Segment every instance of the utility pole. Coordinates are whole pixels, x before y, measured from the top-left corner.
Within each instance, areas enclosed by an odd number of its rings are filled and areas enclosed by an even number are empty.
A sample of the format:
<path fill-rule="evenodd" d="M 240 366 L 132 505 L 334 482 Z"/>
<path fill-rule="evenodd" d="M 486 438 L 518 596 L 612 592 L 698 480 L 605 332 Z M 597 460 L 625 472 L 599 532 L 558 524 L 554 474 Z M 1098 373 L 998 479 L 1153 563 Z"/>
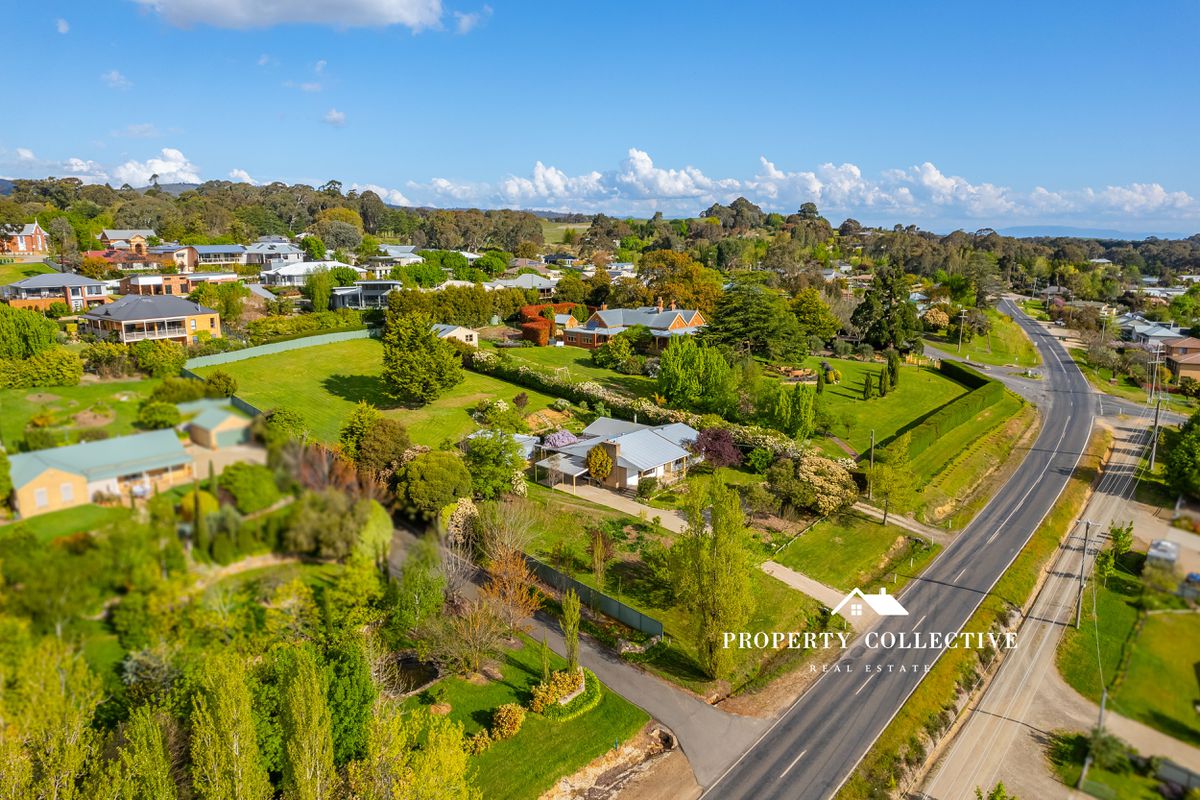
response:
<path fill-rule="evenodd" d="M 1149 402 L 1154 402 L 1157 397 L 1158 370 L 1159 366 L 1162 362 L 1161 358 L 1162 346 L 1162 342 L 1155 342 L 1153 352 L 1152 350 L 1153 358 L 1150 363 L 1152 374 L 1151 390 L 1149 400 Z"/>
<path fill-rule="evenodd" d="M 870 464 L 870 470 L 868 480 L 868 500 L 871 500 L 873 495 L 873 473 L 874 459 L 875 437 L 875 433 L 874 429 L 871 429 L 871 438 L 869 462 Z"/>
<path fill-rule="evenodd" d="M 963 329 L 967 312 L 965 308 L 959 312 L 959 323 L 960 321 L 957 352 L 961 353 Z"/>
<path fill-rule="evenodd" d="M 1157 443 L 1159 436 L 1159 419 L 1161 407 L 1161 399 L 1156 402 L 1155 411 L 1154 424 L 1152 436 L 1151 450 L 1149 462 L 1149 469 L 1152 474 L 1155 468 Z"/>
<path fill-rule="evenodd" d="M 1098 734 L 1102 734 L 1103 730 L 1107 696 L 1107 692 L 1106 688 L 1102 688 L 1102 697 L 1099 709 L 1099 713 L 1097 730 Z M 1089 751 L 1086 756 L 1076 788 L 1082 790 L 1088 772 L 1093 759 L 1089 746 Z"/>
<path fill-rule="evenodd" d="M 1085 526 L 1085 539 L 1078 579 L 1077 611 L 1075 625 L 1076 629 L 1080 629 L 1084 588 L 1086 560 L 1088 554 L 1090 534 L 1091 521 L 1084 520 Z"/>

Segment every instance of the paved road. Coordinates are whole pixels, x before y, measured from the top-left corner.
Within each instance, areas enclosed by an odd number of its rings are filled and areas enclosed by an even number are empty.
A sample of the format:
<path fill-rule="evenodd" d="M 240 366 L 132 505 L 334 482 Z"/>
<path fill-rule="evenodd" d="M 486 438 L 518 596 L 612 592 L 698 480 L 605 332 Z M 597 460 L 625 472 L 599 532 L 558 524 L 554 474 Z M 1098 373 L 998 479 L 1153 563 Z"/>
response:
<path fill-rule="evenodd" d="M 910 583 L 899 597 L 910 616 L 887 617 L 875 628 L 879 633 L 950 632 L 959 630 L 1017 554 L 1058 498 L 1089 439 L 1095 402 L 1091 389 L 1062 347 L 1007 300 L 1006 309 L 1029 334 L 1043 355 L 1043 379 L 1052 390 L 1043 408 L 1043 428 L 1021 467 L 978 516 L 928 569 L 922 579 Z M 924 669 L 941 654 L 937 650 L 868 651 L 862 641 L 853 644 L 839 664 L 842 671 L 825 673 L 707 792 L 706 797 L 805 800 L 831 797 L 837 791 L 922 678 Z"/>
<path fill-rule="evenodd" d="M 1030 755 L 1027 739 L 1033 740 L 1035 753 L 1041 733 L 1032 728 L 1032 704 L 1046 675 L 1054 673 L 1057 644 L 1066 626 L 1075 624 L 1079 571 L 1090 572 L 1096 552 L 1103 546 L 1106 530 L 1112 522 L 1124 519 L 1127 501 L 1134 489 L 1137 467 L 1149 438 L 1147 415 L 1130 420 L 1118 429 L 1113 453 L 1082 517 L 1095 523 L 1085 543 L 1085 524 L 1077 524 L 1060 550 L 1053 567 L 1019 631 L 1020 647 L 1006 657 L 980 701 L 968 711 L 967 721 L 924 788 L 923 798 L 949 800 L 970 796 L 976 786 L 991 786 L 999 776 L 1012 791 L 1017 791 L 1011 777 L 999 774 L 1014 744 L 1020 739 L 1021 762 Z M 1052 786 L 1026 787 L 1023 795 L 1044 796 Z M 1025 765 L 1021 772 L 1033 772 Z"/>

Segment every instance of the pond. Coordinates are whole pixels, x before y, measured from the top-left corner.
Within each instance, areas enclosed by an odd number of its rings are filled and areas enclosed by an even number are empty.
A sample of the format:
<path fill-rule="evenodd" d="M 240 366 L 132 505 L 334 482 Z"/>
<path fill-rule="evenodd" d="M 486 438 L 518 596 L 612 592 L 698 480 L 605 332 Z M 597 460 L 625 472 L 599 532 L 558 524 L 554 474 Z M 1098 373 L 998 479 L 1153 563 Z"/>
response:
<path fill-rule="evenodd" d="M 397 659 L 396 670 L 396 691 L 401 694 L 411 694 L 423 688 L 438 678 L 439 674 L 438 667 L 432 663 L 419 660 L 415 655 L 402 655 Z"/>

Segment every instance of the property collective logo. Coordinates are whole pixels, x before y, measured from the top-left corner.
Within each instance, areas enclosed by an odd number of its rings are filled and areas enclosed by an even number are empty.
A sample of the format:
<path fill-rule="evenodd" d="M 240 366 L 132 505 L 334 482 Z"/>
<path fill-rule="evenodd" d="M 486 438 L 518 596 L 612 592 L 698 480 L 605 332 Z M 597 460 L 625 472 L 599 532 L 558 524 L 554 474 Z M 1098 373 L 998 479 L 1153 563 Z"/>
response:
<path fill-rule="evenodd" d="M 910 631 L 889 631 L 867 630 L 861 643 L 869 651 L 931 650 L 985 648 L 1012 650 L 1017 647 L 1016 633 L 1012 632 L 978 631 L 920 631 L 915 628 Z M 853 631 L 728 631 L 723 634 L 725 649 L 848 649 L 854 635 Z M 855 587 L 831 611 L 831 616 L 840 615 L 853 626 L 864 627 L 881 618 L 908 616 L 909 611 L 882 587 L 875 593 L 866 593 Z"/>

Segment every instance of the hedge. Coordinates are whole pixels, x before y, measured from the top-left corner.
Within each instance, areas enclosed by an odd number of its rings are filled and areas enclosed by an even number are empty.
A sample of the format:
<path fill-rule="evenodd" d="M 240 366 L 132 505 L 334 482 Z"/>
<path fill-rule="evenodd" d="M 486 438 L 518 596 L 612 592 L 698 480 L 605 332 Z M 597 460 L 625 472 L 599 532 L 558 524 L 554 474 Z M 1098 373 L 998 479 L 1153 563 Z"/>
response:
<path fill-rule="evenodd" d="M 55 347 L 38 353 L 27 359 L 0 359 L 0 388 L 19 388 L 69 386 L 76 386 L 82 377 L 83 363 L 77 354 L 63 347 Z"/>
<path fill-rule="evenodd" d="M 908 454 L 911 459 L 921 454 L 935 442 L 955 428 L 969 421 L 1004 398 L 1004 388 L 1002 384 L 975 371 L 950 361 L 942 360 L 939 369 L 942 374 L 967 386 L 971 390 L 947 404 L 930 415 L 909 431 L 911 438 Z"/>
<path fill-rule="evenodd" d="M 584 689 L 580 694 L 565 705 L 555 703 L 546 708 L 541 714 L 547 719 L 558 722 L 564 722 L 572 720 L 594 709 L 600 702 L 603 696 L 601 683 L 592 671 L 584 668 Z"/>

